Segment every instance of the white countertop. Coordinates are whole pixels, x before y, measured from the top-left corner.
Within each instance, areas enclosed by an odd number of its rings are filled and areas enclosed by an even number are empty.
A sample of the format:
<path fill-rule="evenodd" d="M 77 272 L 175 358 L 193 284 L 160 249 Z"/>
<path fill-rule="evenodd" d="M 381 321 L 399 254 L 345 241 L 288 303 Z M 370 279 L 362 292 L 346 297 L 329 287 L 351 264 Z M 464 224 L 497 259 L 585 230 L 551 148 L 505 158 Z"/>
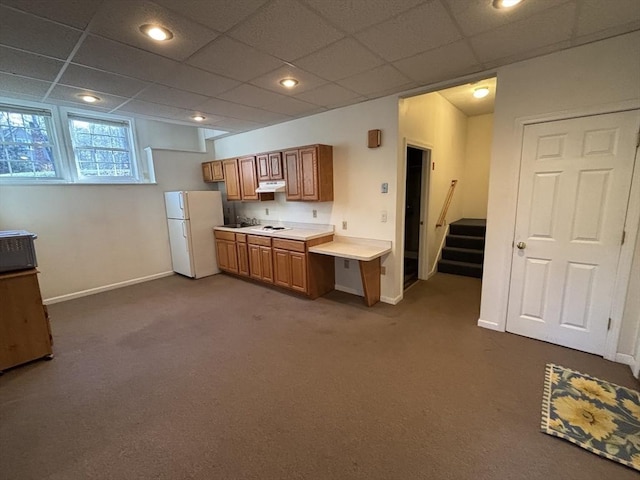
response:
<path fill-rule="evenodd" d="M 325 236 L 334 234 L 334 230 L 333 226 L 321 225 L 309 225 L 300 224 L 296 225 L 292 225 L 290 230 L 264 231 L 255 229 L 260 229 L 261 225 L 238 228 L 222 227 L 224 226 L 214 227 L 215 230 L 272 237 L 295 240 L 305 241 Z"/>
<path fill-rule="evenodd" d="M 309 252 L 356 260 L 370 261 L 391 251 L 392 243 L 391 241 L 358 238 L 354 237 L 334 236 L 334 241 L 325 243 L 309 248 Z"/>

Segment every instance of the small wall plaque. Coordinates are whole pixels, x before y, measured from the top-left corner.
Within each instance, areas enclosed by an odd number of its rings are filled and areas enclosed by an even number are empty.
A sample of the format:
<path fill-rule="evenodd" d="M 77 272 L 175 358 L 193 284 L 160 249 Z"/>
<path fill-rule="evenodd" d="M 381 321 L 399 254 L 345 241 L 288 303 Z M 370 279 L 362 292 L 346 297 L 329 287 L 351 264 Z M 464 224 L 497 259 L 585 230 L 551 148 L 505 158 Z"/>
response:
<path fill-rule="evenodd" d="M 368 133 L 368 148 L 376 148 L 380 146 L 381 144 L 381 130 L 377 129 L 373 130 L 369 130 Z"/>

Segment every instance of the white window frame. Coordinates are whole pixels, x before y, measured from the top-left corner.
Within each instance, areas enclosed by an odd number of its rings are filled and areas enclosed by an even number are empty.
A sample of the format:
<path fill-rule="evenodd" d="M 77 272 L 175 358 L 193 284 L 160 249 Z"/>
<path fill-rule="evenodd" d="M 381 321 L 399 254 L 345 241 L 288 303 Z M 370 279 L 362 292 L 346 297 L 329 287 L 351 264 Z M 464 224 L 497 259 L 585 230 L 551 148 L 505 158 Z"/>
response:
<path fill-rule="evenodd" d="M 144 155 L 140 155 L 137 138 L 135 120 L 130 117 L 80 109 L 24 100 L 17 100 L 12 98 L 0 97 L 0 106 L 10 109 L 51 112 L 52 139 L 56 177 L 0 177 L 0 185 L 69 184 L 151 184 L 155 183 L 152 164 L 147 165 L 143 161 L 150 161 Z M 122 122 L 128 123 L 128 129 L 133 176 L 107 176 L 79 177 L 71 136 L 69 123 L 70 117 L 82 117 L 89 121 Z"/>

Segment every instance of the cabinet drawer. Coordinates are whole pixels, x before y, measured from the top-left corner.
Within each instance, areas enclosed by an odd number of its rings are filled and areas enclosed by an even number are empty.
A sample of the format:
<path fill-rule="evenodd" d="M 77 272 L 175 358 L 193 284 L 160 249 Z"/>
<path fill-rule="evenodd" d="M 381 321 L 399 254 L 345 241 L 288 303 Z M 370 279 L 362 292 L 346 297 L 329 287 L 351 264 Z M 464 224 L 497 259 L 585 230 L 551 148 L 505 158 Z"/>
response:
<path fill-rule="evenodd" d="M 235 241 L 235 233 L 231 232 L 222 231 L 214 230 L 214 235 L 216 239 Z"/>
<path fill-rule="evenodd" d="M 301 241 L 289 240 L 285 239 L 273 238 L 273 247 L 293 251 L 304 253 L 305 251 L 305 242 Z"/>
<path fill-rule="evenodd" d="M 247 234 L 243 234 L 237 233 L 235 235 L 235 240 L 238 242 L 242 243 L 246 243 L 247 241 Z"/>
<path fill-rule="evenodd" d="M 249 244 L 265 246 L 270 247 L 271 245 L 271 238 L 269 237 L 260 236 L 252 235 L 248 235 L 248 242 Z"/>

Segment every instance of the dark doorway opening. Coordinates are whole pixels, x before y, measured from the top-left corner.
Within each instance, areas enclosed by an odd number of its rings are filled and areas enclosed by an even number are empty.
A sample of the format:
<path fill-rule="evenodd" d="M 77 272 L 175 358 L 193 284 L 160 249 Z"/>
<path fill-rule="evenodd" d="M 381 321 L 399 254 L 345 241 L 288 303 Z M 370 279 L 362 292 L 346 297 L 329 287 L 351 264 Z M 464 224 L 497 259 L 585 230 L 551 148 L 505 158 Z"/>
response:
<path fill-rule="evenodd" d="M 428 151 L 409 146 L 407 146 L 406 156 L 407 160 L 406 179 L 405 216 L 404 267 L 404 288 L 407 288 L 419 279 L 419 267 L 420 263 L 422 219 L 423 177 L 423 169 L 425 158 L 428 162 Z"/>

